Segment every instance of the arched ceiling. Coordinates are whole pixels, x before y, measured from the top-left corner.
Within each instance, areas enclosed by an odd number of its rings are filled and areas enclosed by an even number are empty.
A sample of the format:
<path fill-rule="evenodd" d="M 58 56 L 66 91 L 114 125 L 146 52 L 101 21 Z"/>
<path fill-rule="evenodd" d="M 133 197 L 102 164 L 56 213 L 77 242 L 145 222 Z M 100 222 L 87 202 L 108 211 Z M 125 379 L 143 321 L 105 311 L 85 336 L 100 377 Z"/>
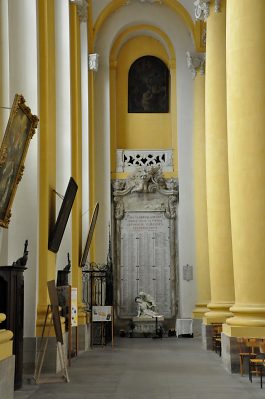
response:
<path fill-rule="evenodd" d="M 201 38 L 203 34 L 201 34 L 203 27 L 201 22 L 196 22 L 194 19 L 194 12 L 193 0 L 99 0 L 91 0 L 91 4 L 93 12 L 93 34 L 91 31 L 91 36 L 93 36 L 93 43 L 104 24 L 111 16 L 115 12 L 122 7 L 127 6 L 133 5 L 135 3 L 140 3 L 142 2 L 145 7 L 158 7 L 162 5 L 169 8 L 175 13 L 180 16 L 190 31 L 194 41 L 197 51 L 204 51 Z"/>

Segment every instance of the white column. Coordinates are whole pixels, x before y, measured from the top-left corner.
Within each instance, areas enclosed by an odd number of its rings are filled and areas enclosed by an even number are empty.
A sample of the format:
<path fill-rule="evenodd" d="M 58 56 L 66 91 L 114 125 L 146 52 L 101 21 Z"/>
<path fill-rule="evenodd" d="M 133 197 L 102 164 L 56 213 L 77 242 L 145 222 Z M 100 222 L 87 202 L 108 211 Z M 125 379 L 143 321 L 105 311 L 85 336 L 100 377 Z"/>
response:
<path fill-rule="evenodd" d="M 81 79 L 82 111 L 82 191 L 82 249 L 83 251 L 86 240 L 88 232 L 89 222 L 89 142 L 88 119 L 89 118 L 88 111 L 88 68 L 87 35 L 87 23 L 84 21 L 82 21 L 80 26 L 81 34 Z"/>
<path fill-rule="evenodd" d="M 29 337 L 35 335 L 35 320 L 37 299 L 36 292 L 38 261 L 37 253 L 38 249 L 38 132 L 30 142 L 25 164 L 25 171 L 21 181 L 18 186 L 12 209 L 12 215 L 10 224 L 8 230 L 8 263 L 10 264 L 23 254 L 24 243 L 27 238 L 29 242 L 29 257 L 27 265 L 28 269 L 24 274 L 25 278 L 25 312 L 24 335 Z M 38 115 L 38 86 L 37 43 L 36 8 L 36 0 L 25 0 L 21 1 L 13 0 L 8 0 L 9 26 L 9 43 L 10 65 L 10 104 L 12 104 L 15 93 L 21 94 L 26 98 L 26 103 L 31 109 L 32 113 Z"/>
<path fill-rule="evenodd" d="M 6 107 L 4 108 L 0 108 L 0 137 L 1 141 L 4 135 L 10 112 L 8 108 L 10 103 L 9 96 L 9 48 L 8 25 L 8 0 L 0 0 L 0 107 Z M 8 232 L 6 229 L 0 228 L 0 265 L 4 265 L 7 264 L 8 256 Z"/>
<path fill-rule="evenodd" d="M 61 0 L 55 2 L 55 35 L 56 57 L 56 191 L 64 196 L 71 173 L 71 112 L 70 103 L 71 99 L 70 94 L 70 59 L 69 36 L 69 0 Z M 71 257 L 72 240 L 71 231 L 71 216 L 69 218 L 57 256 L 57 269 L 62 270 L 67 263 L 67 254 L 69 251 Z M 56 214 L 57 216 L 63 200 L 56 196 Z"/>

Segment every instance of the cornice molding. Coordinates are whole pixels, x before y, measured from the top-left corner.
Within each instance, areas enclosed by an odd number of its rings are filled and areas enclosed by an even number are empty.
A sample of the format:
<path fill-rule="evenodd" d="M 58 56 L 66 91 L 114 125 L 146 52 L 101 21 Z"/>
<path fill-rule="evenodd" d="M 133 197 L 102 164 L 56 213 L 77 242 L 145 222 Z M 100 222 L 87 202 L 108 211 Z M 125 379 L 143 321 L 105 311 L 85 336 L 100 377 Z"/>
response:
<path fill-rule="evenodd" d="M 206 21 L 210 14 L 210 6 L 211 0 L 196 0 L 194 1 L 195 11 L 195 19 L 198 20 L 202 20 Z M 214 0 L 214 9 L 215 13 L 217 13 L 221 12 L 221 1 L 223 0 Z"/>
<path fill-rule="evenodd" d="M 199 71 L 201 76 L 205 74 L 205 54 L 191 53 L 188 50 L 186 53 L 187 64 L 188 68 L 192 74 L 193 80 L 196 76 L 197 74 L 198 69 Z"/>

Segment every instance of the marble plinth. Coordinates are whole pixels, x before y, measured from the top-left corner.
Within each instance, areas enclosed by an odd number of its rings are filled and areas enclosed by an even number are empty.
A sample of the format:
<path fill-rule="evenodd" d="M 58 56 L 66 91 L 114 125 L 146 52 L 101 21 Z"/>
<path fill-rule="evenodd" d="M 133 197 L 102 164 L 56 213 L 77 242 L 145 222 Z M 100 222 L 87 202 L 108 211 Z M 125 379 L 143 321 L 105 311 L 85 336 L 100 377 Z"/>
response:
<path fill-rule="evenodd" d="M 14 355 L 0 361 L 0 398 L 7 399 L 13 399 L 14 397 L 14 381 L 15 361 L 15 357 Z"/>
<path fill-rule="evenodd" d="M 237 339 L 236 337 L 230 337 L 223 333 L 221 333 L 222 356 L 222 361 L 225 368 L 228 372 L 233 373 L 239 373 L 240 371 L 240 365 L 239 348 L 238 344 Z M 248 359 L 247 356 L 244 360 L 243 368 L 246 375 L 248 372 Z"/>
<path fill-rule="evenodd" d="M 205 325 L 203 322 L 202 324 L 202 330 L 201 328 L 202 334 L 202 345 L 205 350 L 212 350 L 213 348 L 212 340 L 213 332 L 213 326 L 211 325 Z"/>
<path fill-rule="evenodd" d="M 160 328 L 161 325 L 161 328 L 164 320 L 164 316 L 160 316 L 158 317 L 157 318 L 157 326 L 156 323 L 156 318 L 140 317 L 133 317 L 133 323 L 135 324 L 135 328 L 133 331 L 133 335 L 136 337 L 142 337 L 155 335 L 156 331 L 156 328 Z"/>

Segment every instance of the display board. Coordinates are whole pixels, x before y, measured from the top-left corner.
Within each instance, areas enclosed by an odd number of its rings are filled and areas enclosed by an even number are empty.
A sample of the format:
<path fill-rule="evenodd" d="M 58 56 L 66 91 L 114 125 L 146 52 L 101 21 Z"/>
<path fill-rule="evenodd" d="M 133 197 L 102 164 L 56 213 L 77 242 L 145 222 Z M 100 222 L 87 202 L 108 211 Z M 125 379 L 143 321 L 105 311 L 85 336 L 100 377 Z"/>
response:
<path fill-rule="evenodd" d="M 76 327 L 78 326 L 78 313 L 77 296 L 77 288 L 72 287 L 71 290 L 71 326 Z"/>
<path fill-rule="evenodd" d="M 112 306 L 93 306 L 92 314 L 92 318 L 93 322 L 111 322 L 112 320 Z"/>

